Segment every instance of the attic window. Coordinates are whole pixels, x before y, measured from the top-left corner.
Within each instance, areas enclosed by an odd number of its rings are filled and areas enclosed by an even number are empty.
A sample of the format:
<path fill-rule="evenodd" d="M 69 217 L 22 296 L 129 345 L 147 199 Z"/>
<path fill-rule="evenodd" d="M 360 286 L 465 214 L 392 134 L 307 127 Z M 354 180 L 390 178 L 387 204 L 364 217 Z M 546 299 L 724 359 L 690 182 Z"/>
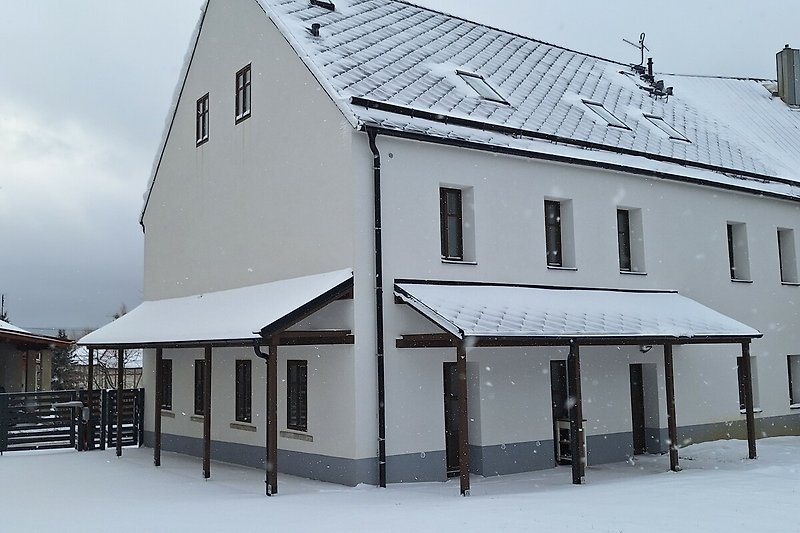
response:
<path fill-rule="evenodd" d="M 630 128 L 621 120 L 609 111 L 600 103 L 584 100 L 583 103 L 590 109 L 604 120 L 606 121 L 608 126 L 610 126 L 630 130 Z"/>
<path fill-rule="evenodd" d="M 322 0 L 311 0 L 311 4 L 331 11 L 335 11 L 335 7 L 334 3 L 328 1 Z"/>
<path fill-rule="evenodd" d="M 487 83 L 483 76 L 465 71 L 457 70 L 457 74 L 480 96 L 484 99 L 508 105 L 508 102 L 493 88 Z"/>
<path fill-rule="evenodd" d="M 692 143 L 689 139 L 665 121 L 663 117 L 645 114 L 644 116 L 654 125 L 668 135 L 670 139 Z"/>

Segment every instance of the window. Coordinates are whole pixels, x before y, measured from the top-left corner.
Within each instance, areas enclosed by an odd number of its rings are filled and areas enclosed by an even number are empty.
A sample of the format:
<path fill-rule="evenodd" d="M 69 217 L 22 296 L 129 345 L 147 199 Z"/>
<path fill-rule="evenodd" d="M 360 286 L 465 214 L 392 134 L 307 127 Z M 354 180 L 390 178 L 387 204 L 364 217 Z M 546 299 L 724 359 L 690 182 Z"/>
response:
<path fill-rule="evenodd" d="M 440 187 L 440 194 L 441 255 L 443 259 L 462 261 L 464 258 L 463 233 L 463 212 L 462 191 L 459 189 Z"/>
<path fill-rule="evenodd" d="M 631 251 L 630 228 L 630 222 L 629 211 L 622 209 L 617 209 L 618 240 L 619 258 L 619 266 L 621 271 L 631 271 Z"/>
<path fill-rule="evenodd" d="M 235 417 L 236 421 L 248 423 L 252 423 L 252 383 L 251 360 L 236 360 L 235 367 Z"/>
<path fill-rule="evenodd" d="M 750 357 L 751 367 L 751 375 L 753 398 L 753 408 L 758 410 L 759 402 L 757 371 L 757 357 Z M 739 387 L 739 401 L 740 411 L 745 411 L 743 371 L 743 360 L 742 356 L 737 356 L 737 371 Z"/>
<path fill-rule="evenodd" d="M 197 415 L 205 415 L 205 393 L 204 389 L 205 371 L 205 360 L 195 360 L 194 365 L 194 413 Z"/>
<path fill-rule="evenodd" d="M 289 360 L 287 363 L 287 428 L 300 431 L 307 431 L 307 361 L 301 360 Z"/>
<path fill-rule="evenodd" d="M 798 283 L 798 276 L 796 260 L 794 233 L 793 229 L 778 228 L 777 233 L 778 245 L 778 249 L 780 268 L 781 282 L 786 283 Z"/>
<path fill-rule="evenodd" d="M 492 87 L 487 83 L 483 76 L 473 73 L 460 70 L 456 70 L 457 74 L 469 85 L 471 89 L 484 99 L 508 105 L 508 102 Z"/>
<path fill-rule="evenodd" d="M 728 254 L 731 280 L 742 281 L 750 281 L 749 259 L 746 224 L 742 223 L 728 222 L 727 229 Z"/>
<path fill-rule="evenodd" d="M 800 355 L 789 355 L 787 358 L 789 391 L 790 405 L 800 407 Z"/>
<path fill-rule="evenodd" d="M 572 202 L 568 200 L 557 200 L 545 199 L 544 204 L 545 238 L 547 266 L 555 268 L 574 268 L 575 264 L 572 225 Z"/>
<path fill-rule="evenodd" d="M 236 86 L 235 109 L 235 114 L 236 124 L 249 117 L 251 113 L 251 65 L 249 64 L 236 73 Z"/>
<path fill-rule="evenodd" d="M 627 273 L 645 273 L 642 219 L 642 213 L 641 209 L 628 208 L 617 208 L 618 247 L 620 272 Z"/>
<path fill-rule="evenodd" d="M 208 93 L 197 100 L 196 117 L 196 142 L 198 146 L 209 140 L 209 95 Z"/>
<path fill-rule="evenodd" d="M 692 142 L 687 137 L 678 131 L 664 120 L 664 118 L 658 116 L 645 114 L 644 116 L 654 125 L 669 136 L 669 139 L 687 142 Z"/>
<path fill-rule="evenodd" d="M 161 383 L 162 399 L 160 408 L 166 410 L 172 410 L 172 360 L 168 359 L 162 359 L 160 372 L 161 376 Z"/>
<path fill-rule="evenodd" d="M 608 126 L 610 126 L 630 130 L 630 128 L 621 120 L 609 111 L 600 103 L 584 100 L 583 103 L 591 110 L 606 122 Z"/>

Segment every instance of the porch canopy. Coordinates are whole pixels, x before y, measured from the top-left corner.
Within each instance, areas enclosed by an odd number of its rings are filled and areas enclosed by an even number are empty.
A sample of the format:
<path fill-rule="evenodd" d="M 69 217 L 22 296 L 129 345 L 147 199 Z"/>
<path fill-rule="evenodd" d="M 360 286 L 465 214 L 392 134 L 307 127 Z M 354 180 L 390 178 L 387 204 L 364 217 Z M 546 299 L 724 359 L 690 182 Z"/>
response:
<path fill-rule="evenodd" d="M 44 350 L 59 347 L 65 347 L 72 344 L 72 340 L 35 334 L 4 321 L 0 320 L 0 343 L 7 343 L 15 345 L 21 350 Z"/>
<path fill-rule="evenodd" d="M 407 304 L 446 333 L 419 333 L 403 335 L 395 343 L 400 348 L 456 347 L 459 370 L 459 407 L 462 422 L 459 426 L 462 495 L 469 491 L 466 398 L 466 348 L 482 347 L 569 346 L 568 373 L 574 404 L 570 409 L 572 457 L 583 457 L 582 420 L 579 346 L 584 345 L 639 345 L 645 350 L 654 345 L 662 345 L 664 349 L 671 469 L 678 470 L 672 346 L 683 344 L 741 344 L 744 365 L 740 386 L 745 398 L 750 457 L 755 459 L 755 441 L 749 349 L 750 340 L 763 336 L 760 332 L 674 291 L 634 290 L 532 286 L 442 281 L 396 280 L 394 290 L 397 303 Z M 583 476 L 582 461 L 573 461 L 573 483 L 580 484 Z"/>
<path fill-rule="evenodd" d="M 267 438 L 266 447 L 267 495 L 277 494 L 277 346 L 301 345 L 354 344 L 354 338 L 350 330 L 336 329 L 299 330 L 294 326 L 336 300 L 351 299 L 353 291 L 353 270 L 347 269 L 240 288 L 176 298 L 146 301 L 125 315 L 80 339 L 77 344 L 89 347 L 89 383 L 91 387 L 93 350 L 108 349 L 118 350 L 118 361 L 123 361 L 122 350 L 147 348 L 156 350 L 156 389 L 155 406 L 163 405 L 162 352 L 169 348 L 203 348 L 205 355 L 203 378 L 203 475 L 210 478 L 212 347 L 251 347 L 267 364 L 266 402 Z M 160 466 L 161 410 L 156 408 L 154 415 L 155 425 L 154 465 Z M 118 384 L 122 383 L 123 364 L 118 364 Z M 117 455 L 122 455 L 121 440 L 117 432 Z M 269 353 L 262 353 L 259 346 L 269 346 Z M 122 390 L 120 386 L 117 392 L 120 403 Z M 88 397 L 90 403 L 92 396 L 90 388 Z"/>

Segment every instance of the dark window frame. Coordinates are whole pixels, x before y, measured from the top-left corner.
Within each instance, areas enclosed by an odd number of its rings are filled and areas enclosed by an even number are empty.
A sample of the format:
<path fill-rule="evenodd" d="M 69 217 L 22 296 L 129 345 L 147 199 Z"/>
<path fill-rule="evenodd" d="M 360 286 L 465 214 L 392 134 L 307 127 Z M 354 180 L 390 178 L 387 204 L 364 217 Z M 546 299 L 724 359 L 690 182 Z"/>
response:
<path fill-rule="evenodd" d="M 795 405 L 800 404 L 800 393 L 796 398 L 794 392 L 794 386 L 793 386 L 795 382 L 800 382 L 800 375 L 794 376 L 792 373 L 792 360 L 796 358 L 800 359 L 800 355 L 793 354 L 789 354 L 787 357 L 788 385 L 789 389 L 789 397 L 790 405 Z"/>
<path fill-rule="evenodd" d="M 564 267 L 563 257 L 562 224 L 561 202 L 557 200 L 546 200 L 544 202 L 545 234 L 546 254 L 547 266 L 560 267 Z"/>
<path fill-rule="evenodd" d="M 293 430 L 306 432 L 308 428 L 308 362 L 305 360 L 287 360 L 287 428 Z"/>
<path fill-rule="evenodd" d="M 617 222 L 619 267 L 621 272 L 632 272 L 632 252 L 631 243 L 630 220 L 630 211 L 626 209 L 617 209 Z"/>
<path fill-rule="evenodd" d="M 210 93 L 207 93 L 198 99 L 196 105 L 196 143 L 198 147 L 209 140 L 209 115 L 210 103 L 209 101 Z"/>
<path fill-rule="evenodd" d="M 205 369 L 205 360 L 199 359 L 194 361 L 194 414 L 200 416 L 205 416 L 205 393 L 204 389 Z"/>
<path fill-rule="evenodd" d="M 162 396 L 160 409 L 165 410 L 172 410 L 172 403 L 173 391 L 172 387 L 173 365 L 173 361 L 170 359 L 162 359 L 160 371 Z"/>
<path fill-rule="evenodd" d="M 235 362 L 235 419 L 237 422 L 252 423 L 252 361 L 249 359 L 240 360 L 238 358 Z"/>
<path fill-rule="evenodd" d="M 440 223 L 441 255 L 442 259 L 454 261 L 464 261 L 464 241 L 463 226 L 464 222 L 463 211 L 463 192 L 460 188 L 440 187 Z"/>
<path fill-rule="evenodd" d="M 731 280 L 737 279 L 736 274 L 736 266 L 734 240 L 734 225 L 730 223 L 727 223 L 727 240 L 728 248 L 729 270 Z"/>
<path fill-rule="evenodd" d="M 252 104 L 251 92 L 252 80 L 252 73 L 251 64 L 248 64 L 238 71 L 235 78 L 235 123 L 237 124 L 245 120 L 251 116 Z"/>
<path fill-rule="evenodd" d="M 469 87 L 481 98 L 485 100 L 505 105 L 510 105 L 508 101 L 491 85 L 488 82 L 482 75 L 467 71 L 457 69 L 456 72 Z"/>

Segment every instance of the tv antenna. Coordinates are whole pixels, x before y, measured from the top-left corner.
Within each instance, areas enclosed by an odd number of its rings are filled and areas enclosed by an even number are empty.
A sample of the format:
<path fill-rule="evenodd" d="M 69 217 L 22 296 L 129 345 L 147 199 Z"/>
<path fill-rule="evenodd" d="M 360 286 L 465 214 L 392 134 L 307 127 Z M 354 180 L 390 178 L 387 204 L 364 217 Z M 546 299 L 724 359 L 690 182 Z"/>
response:
<path fill-rule="evenodd" d="M 646 35 L 642 32 L 639 38 L 639 43 L 637 44 L 629 40 L 624 38 L 622 39 L 625 43 L 629 44 L 634 47 L 640 49 L 641 53 L 641 58 L 639 66 L 643 66 L 645 57 L 645 51 L 649 51 L 649 48 L 644 44 Z"/>

